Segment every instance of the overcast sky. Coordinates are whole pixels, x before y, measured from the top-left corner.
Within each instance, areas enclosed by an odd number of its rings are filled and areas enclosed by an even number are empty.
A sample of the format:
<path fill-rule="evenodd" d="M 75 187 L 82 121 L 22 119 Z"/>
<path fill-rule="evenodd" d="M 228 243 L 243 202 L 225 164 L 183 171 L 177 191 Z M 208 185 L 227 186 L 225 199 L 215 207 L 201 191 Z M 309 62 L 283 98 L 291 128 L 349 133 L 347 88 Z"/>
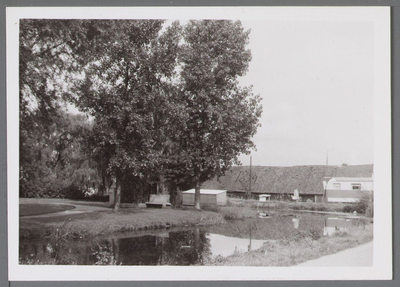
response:
<path fill-rule="evenodd" d="M 253 91 L 262 96 L 263 114 L 261 120 L 262 125 L 254 138 L 257 150 L 252 152 L 253 165 L 278 166 L 307 165 L 325 165 L 327 152 L 329 165 L 373 163 L 373 24 L 369 22 L 302 22 L 280 21 L 242 21 L 244 28 L 251 29 L 249 46 L 253 56 L 247 75 L 240 80 L 243 85 L 253 85 Z M 240 156 L 243 165 L 249 165 L 250 156 Z"/>

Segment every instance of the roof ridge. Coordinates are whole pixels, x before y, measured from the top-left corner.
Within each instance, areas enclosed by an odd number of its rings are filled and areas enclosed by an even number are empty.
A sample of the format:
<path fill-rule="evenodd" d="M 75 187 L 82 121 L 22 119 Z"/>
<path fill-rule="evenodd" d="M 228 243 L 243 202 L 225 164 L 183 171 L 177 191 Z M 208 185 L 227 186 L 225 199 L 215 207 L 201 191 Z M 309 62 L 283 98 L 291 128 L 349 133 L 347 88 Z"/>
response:
<path fill-rule="evenodd" d="M 323 184 L 322 182 L 324 177 L 371 177 L 373 173 L 373 164 L 366 164 L 364 165 L 340 166 L 310 165 L 286 167 L 262 166 L 252 167 L 252 182 L 251 180 L 252 191 L 258 191 L 268 193 L 285 193 L 292 192 L 296 188 L 303 194 L 319 194 L 323 193 Z M 202 184 L 202 188 L 209 189 L 244 190 L 249 186 L 249 166 L 237 166 L 233 167 L 217 180 L 217 177 Z"/>

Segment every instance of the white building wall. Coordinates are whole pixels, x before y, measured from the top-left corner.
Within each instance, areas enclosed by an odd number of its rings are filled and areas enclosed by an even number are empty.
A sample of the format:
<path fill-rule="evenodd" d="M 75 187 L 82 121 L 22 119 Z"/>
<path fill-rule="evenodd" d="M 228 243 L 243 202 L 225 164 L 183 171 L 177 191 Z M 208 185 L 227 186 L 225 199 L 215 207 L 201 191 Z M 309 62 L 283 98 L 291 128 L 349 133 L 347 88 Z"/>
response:
<path fill-rule="evenodd" d="M 373 178 L 331 178 L 328 182 L 324 182 L 324 186 L 326 193 L 326 202 L 355 202 L 362 198 L 364 192 L 373 193 Z"/>
<path fill-rule="evenodd" d="M 326 186 L 326 189 L 330 189 L 349 190 L 353 190 L 353 185 L 357 185 L 356 184 L 361 186 L 361 190 L 373 190 L 373 178 L 333 178 L 328 181 L 328 182 Z M 341 188 L 337 188 L 337 184 L 339 184 Z"/>

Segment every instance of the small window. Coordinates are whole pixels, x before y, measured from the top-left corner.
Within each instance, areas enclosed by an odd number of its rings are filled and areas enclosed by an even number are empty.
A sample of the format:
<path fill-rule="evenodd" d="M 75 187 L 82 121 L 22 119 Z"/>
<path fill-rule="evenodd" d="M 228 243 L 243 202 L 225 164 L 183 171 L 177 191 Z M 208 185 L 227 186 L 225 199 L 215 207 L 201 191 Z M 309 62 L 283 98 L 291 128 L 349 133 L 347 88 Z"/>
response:
<path fill-rule="evenodd" d="M 352 184 L 352 189 L 355 190 L 361 190 L 361 184 Z"/>
<path fill-rule="evenodd" d="M 336 189 L 341 189 L 341 184 L 339 183 L 333 183 L 333 188 Z"/>

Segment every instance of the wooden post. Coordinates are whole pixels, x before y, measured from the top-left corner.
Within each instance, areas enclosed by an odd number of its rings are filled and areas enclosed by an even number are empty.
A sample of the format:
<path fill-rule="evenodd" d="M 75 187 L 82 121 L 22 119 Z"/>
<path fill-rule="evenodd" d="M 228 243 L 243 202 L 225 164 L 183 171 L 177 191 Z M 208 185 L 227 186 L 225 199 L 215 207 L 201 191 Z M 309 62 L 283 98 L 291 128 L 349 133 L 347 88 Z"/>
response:
<path fill-rule="evenodd" d="M 251 200 L 252 195 L 251 193 L 252 185 L 251 187 L 252 175 L 252 156 L 250 156 L 250 170 L 249 177 L 250 175 L 249 182 L 249 194 L 248 196 Z"/>
<path fill-rule="evenodd" d="M 119 178 L 117 176 L 116 182 L 116 186 L 114 192 L 114 206 L 113 210 L 116 211 L 118 211 L 120 206 L 121 198 L 121 187 Z"/>
<path fill-rule="evenodd" d="M 195 191 L 194 206 L 196 210 L 201 210 L 200 201 L 200 186 L 199 182 L 197 182 L 195 187 Z"/>

